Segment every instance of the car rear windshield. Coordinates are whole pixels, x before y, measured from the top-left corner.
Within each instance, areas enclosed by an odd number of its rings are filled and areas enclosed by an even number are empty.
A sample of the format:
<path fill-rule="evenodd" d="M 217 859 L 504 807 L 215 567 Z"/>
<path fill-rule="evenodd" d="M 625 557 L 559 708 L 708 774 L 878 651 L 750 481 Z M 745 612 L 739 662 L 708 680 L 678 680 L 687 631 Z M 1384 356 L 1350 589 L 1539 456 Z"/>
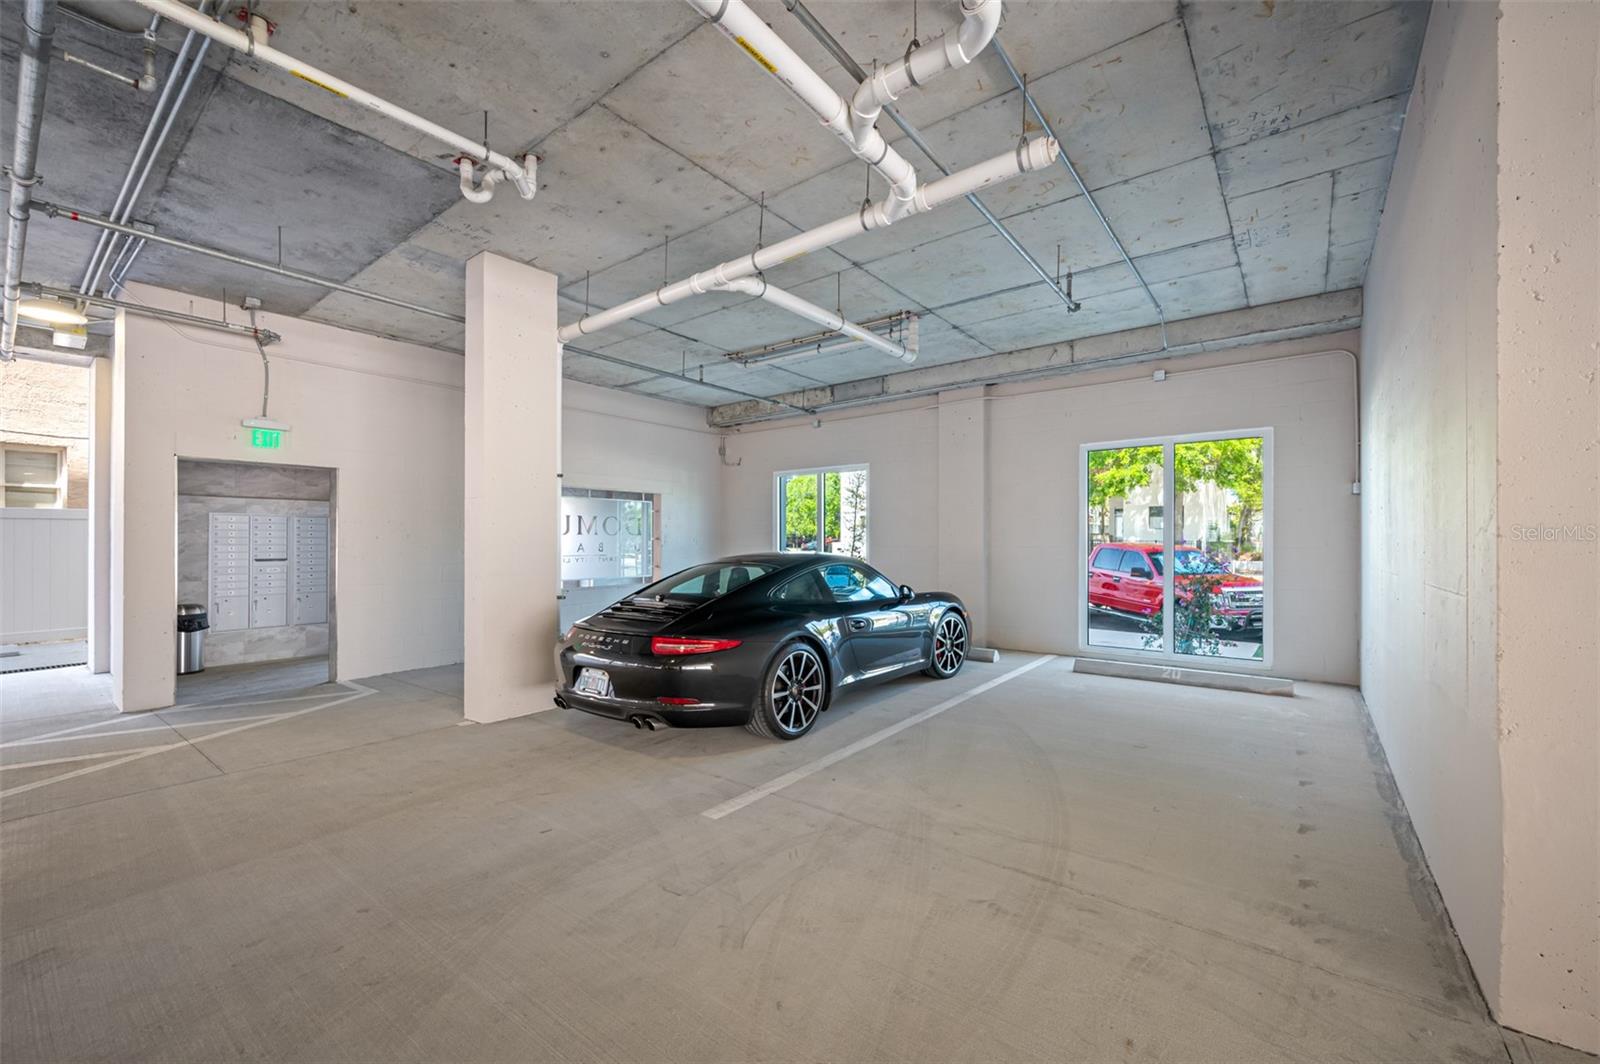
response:
<path fill-rule="evenodd" d="M 725 595 L 769 574 L 780 567 L 773 564 L 757 562 L 718 562 L 698 566 L 670 576 L 637 592 L 635 597 L 658 597 L 698 601 L 705 601 Z"/>

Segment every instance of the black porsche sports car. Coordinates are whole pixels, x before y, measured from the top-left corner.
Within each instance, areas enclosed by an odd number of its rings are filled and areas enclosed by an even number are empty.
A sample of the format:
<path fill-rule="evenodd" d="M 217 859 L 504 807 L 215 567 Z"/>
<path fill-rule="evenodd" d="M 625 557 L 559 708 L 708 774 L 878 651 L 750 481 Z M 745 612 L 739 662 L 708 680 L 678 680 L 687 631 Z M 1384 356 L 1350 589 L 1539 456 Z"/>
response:
<path fill-rule="evenodd" d="M 948 678 L 960 671 L 968 651 L 967 609 L 957 597 L 942 593 L 915 593 L 855 559 L 833 555 L 772 553 L 734 556 L 684 570 L 646 587 L 571 627 L 557 647 L 557 705 L 651 728 L 744 725 L 757 734 L 788 741 L 808 732 L 839 689 L 864 681 L 890 678 L 919 670 L 934 678 Z"/>

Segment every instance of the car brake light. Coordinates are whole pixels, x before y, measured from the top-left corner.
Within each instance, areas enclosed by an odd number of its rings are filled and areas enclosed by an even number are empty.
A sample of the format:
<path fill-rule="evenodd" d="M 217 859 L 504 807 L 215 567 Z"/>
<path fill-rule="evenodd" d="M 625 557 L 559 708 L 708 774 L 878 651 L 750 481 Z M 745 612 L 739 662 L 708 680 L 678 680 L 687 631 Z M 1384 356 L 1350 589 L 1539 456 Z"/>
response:
<path fill-rule="evenodd" d="M 660 656 L 678 656 L 704 654 L 735 648 L 741 645 L 741 640 L 727 639 L 664 637 L 656 636 L 651 639 L 651 653 Z"/>
<path fill-rule="evenodd" d="M 673 706 L 687 706 L 699 704 L 698 700 L 693 698 L 671 697 L 662 696 L 655 699 L 659 704 Z"/>

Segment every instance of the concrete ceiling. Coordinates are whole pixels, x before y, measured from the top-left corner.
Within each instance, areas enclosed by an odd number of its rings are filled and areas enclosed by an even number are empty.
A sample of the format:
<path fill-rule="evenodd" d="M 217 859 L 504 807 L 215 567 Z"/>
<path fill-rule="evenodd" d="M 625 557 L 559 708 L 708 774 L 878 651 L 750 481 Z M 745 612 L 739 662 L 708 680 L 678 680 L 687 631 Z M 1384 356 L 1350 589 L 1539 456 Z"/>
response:
<path fill-rule="evenodd" d="M 539 196 L 530 204 L 504 189 L 487 206 L 462 202 L 443 146 L 310 85 L 215 46 L 135 215 L 168 234 L 270 259 L 286 264 L 461 314 L 465 259 L 492 249 L 559 274 L 563 321 L 630 297 L 751 248 L 848 213 L 866 194 L 865 170 L 783 90 L 685 5 L 671 0 L 504 1 L 464 4 L 260 0 L 281 49 L 472 136 L 488 111 L 493 145 L 541 156 Z M 1173 321 L 1358 287 L 1363 283 L 1427 16 L 1426 3 L 1009 0 L 1001 37 L 1084 180 Z M 1151 325 L 1158 316 L 1064 167 L 989 189 L 982 198 L 1039 260 L 1054 268 L 1058 244 L 1084 309 L 1071 314 L 972 207 L 962 202 L 786 264 L 768 274 L 773 283 L 862 319 L 909 309 L 922 315 L 920 365 L 937 365 Z M 758 301 L 716 295 L 677 304 L 590 338 L 584 346 L 625 361 L 766 396 L 873 376 L 895 365 L 863 347 L 752 368 L 728 362 L 724 353 L 814 331 Z M 108 211 L 154 102 L 81 67 L 53 62 L 41 150 L 42 198 Z M 274 310 L 458 350 L 463 332 L 453 323 L 151 246 L 129 276 L 215 300 L 249 290 Z M 998 60 L 991 55 L 905 99 L 904 111 L 947 165 L 966 166 L 1011 148 L 1022 128 L 1022 100 Z M 904 53 L 912 32 L 909 0 L 815 0 L 810 8 L 863 66 Z M 30 232 L 27 279 L 76 286 L 97 234 L 87 228 L 38 216 Z M 566 370 L 574 378 L 711 406 L 729 393 L 573 355 Z M 62 19 L 57 43 L 116 68 L 136 66 L 139 42 Z M 842 93 L 851 81 L 777 0 L 754 0 L 766 19 Z M 954 3 L 919 3 L 920 36 L 955 25 Z M 925 175 L 937 173 L 886 119 L 879 127 Z M 16 19 L 3 25 L 6 87 L 15 86 Z M 1 135 L 11 143 L 9 90 Z"/>

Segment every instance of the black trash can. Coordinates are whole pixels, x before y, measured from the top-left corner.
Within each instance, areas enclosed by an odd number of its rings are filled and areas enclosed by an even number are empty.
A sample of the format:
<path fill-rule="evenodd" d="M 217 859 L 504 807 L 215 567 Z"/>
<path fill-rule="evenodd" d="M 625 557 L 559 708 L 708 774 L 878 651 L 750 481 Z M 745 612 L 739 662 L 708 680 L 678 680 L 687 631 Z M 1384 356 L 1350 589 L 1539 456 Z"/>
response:
<path fill-rule="evenodd" d="M 177 611 L 177 672 L 181 675 L 204 671 L 204 635 L 209 626 L 207 610 L 202 604 L 179 604 Z"/>

